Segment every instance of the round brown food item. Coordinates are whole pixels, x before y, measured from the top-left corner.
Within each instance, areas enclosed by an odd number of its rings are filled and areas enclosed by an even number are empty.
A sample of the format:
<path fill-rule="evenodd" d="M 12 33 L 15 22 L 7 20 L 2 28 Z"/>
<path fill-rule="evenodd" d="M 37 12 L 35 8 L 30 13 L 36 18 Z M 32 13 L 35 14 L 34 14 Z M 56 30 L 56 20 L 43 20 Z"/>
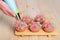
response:
<path fill-rule="evenodd" d="M 40 22 L 42 25 L 45 20 L 45 17 L 42 15 L 37 15 L 34 20 L 37 22 Z"/>
<path fill-rule="evenodd" d="M 27 28 L 27 24 L 24 22 L 19 22 L 17 23 L 16 24 L 16 29 L 18 32 L 22 32 L 26 30 Z"/>
<path fill-rule="evenodd" d="M 40 25 L 36 22 L 32 22 L 31 24 L 30 22 L 29 29 L 33 32 L 38 32 L 40 29 Z"/>
<path fill-rule="evenodd" d="M 25 16 L 25 18 L 24 16 L 22 20 L 27 24 L 31 23 L 33 20 L 33 19 L 27 16 Z"/>
<path fill-rule="evenodd" d="M 44 24 L 43 22 L 43 27 L 42 27 L 45 32 L 53 32 L 54 30 L 54 26 L 49 22 L 45 22 Z"/>

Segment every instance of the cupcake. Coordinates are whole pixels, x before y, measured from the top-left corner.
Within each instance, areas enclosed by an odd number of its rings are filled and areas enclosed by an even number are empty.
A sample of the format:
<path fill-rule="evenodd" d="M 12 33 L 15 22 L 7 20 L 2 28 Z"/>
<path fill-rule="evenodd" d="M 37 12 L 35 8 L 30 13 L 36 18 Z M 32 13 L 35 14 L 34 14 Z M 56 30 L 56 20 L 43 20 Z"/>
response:
<path fill-rule="evenodd" d="M 29 24 L 29 27 L 30 31 L 34 32 L 38 32 L 40 30 L 40 26 L 37 22 L 33 22 Z"/>
<path fill-rule="evenodd" d="M 27 24 L 23 22 L 19 22 L 17 23 L 16 24 L 16 29 L 18 32 L 22 32 L 26 30 L 27 28 Z"/>
<path fill-rule="evenodd" d="M 37 22 L 40 22 L 42 24 L 45 20 L 44 16 L 42 15 L 37 15 L 34 20 Z"/>
<path fill-rule="evenodd" d="M 54 26 L 49 22 L 44 22 L 42 28 L 45 32 L 53 32 L 54 30 Z"/>
<path fill-rule="evenodd" d="M 31 18 L 27 16 L 25 18 L 24 16 L 22 20 L 27 24 L 31 23 L 33 21 L 32 18 Z"/>

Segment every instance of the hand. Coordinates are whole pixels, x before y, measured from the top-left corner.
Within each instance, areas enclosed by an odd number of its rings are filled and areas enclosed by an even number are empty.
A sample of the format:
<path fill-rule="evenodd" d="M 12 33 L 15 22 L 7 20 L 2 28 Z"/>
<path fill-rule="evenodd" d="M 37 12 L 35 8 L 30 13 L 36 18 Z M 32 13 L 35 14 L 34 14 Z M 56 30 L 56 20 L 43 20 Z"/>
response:
<path fill-rule="evenodd" d="M 6 3 L 1 0 L 0 1 L 0 8 L 4 13 L 4 14 L 14 17 L 16 16 L 10 9 Z M 17 0 L 16 1 L 17 3 Z"/>

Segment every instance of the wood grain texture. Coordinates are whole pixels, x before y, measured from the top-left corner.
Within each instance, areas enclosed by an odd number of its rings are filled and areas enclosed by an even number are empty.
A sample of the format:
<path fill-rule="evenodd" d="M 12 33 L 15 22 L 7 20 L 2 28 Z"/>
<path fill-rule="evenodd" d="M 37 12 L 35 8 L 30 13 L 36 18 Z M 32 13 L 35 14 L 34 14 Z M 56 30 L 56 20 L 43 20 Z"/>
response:
<path fill-rule="evenodd" d="M 54 22 L 54 23 L 58 24 L 56 25 L 57 27 L 56 28 L 58 29 L 57 32 L 60 33 L 60 17 L 59 19 L 60 15 L 60 0 L 20 0 L 18 1 L 19 7 L 19 8 L 24 15 L 25 17 L 27 15 L 33 18 L 38 14 L 43 14 L 49 19 L 53 18 Z M 27 36 L 23 37 L 15 36 L 14 33 L 14 29 L 15 27 L 13 25 L 15 21 L 15 19 L 11 17 L 4 15 L 2 11 L 0 11 L 0 40 L 48 40 L 48 38 L 44 36 Z M 54 40 L 60 40 L 60 35 L 56 35 L 58 36 L 54 36 L 53 39 Z"/>

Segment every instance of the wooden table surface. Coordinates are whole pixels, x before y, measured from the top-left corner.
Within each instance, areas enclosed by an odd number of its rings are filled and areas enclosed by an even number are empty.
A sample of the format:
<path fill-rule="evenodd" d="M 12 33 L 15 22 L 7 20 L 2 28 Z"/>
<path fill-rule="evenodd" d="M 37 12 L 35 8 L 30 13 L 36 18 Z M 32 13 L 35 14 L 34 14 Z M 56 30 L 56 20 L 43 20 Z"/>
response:
<path fill-rule="evenodd" d="M 60 2 L 59 4 L 60 0 L 19 0 L 18 2 L 20 11 L 22 11 L 22 13 L 26 16 L 27 15 L 33 18 L 38 14 L 43 14 L 47 17 L 45 18 L 51 19 L 52 18 L 53 19 L 55 24 L 56 24 L 56 29 L 58 29 L 57 32 L 60 33 L 59 29 L 60 31 L 60 17 L 59 19 L 60 15 Z M 0 9 L 0 40 L 47 40 L 49 39 L 45 36 L 23 36 L 25 37 L 15 36 L 14 33 L 14 28 L 16 27 L 13 26 L 16 20 L 14 20 L 16 19 L 9 16 L 7 16 L 4 14 L 3 13 Z M 58 36 L 54 36 L 53 35 L 52 40 L 60 40 L 60 35 L 56 35 Z"/>

